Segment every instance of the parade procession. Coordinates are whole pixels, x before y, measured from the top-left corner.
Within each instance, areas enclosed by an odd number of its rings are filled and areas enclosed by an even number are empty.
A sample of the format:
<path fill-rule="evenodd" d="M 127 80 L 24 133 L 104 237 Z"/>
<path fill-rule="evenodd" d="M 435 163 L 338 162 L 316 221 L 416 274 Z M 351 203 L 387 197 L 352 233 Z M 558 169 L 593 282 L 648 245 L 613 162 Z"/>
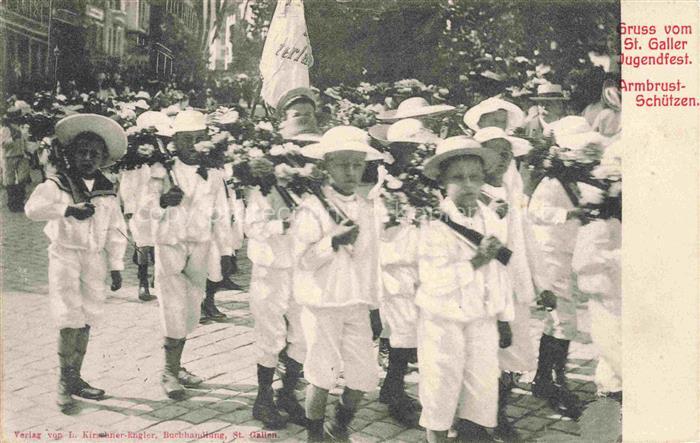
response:
<path fill-rule="evenodd" d="M 191 87 L 183 81 L 131 81 L 111 72 L 98 74 L 94 87 L 57 77 L 49 89 L 3 96 L 1 133 L 4 224 L 17 223 L 43 228 L 41 257 L 48 264 L 35 276 L 48 282 L 41 299 L 52 341 L 40 376 L 52 381 L 41 402 L 76 423 L 89 424 L 89 411 L 115 398 L 130 402 L 118 385 L 99 381 L 125 364 L 142 372 L 127 382 L 134 394 L 158 385 L 153 411 L 181 408 L 201 395 L 212 395 L 211 412 L 247 411 L 248 418 L 223 424 L 258 429 L 239 438 L 260 441 L 562 441 L 598 441 L 603 427 L 619 438 L 622 400 L 620 255 L 622 206 L 620 73 L 614 41 L 578 59 L 578 78 L 538 59 L 538 50 L 511 58 L 483 51 L 476 70 L 444 72 L 445 84 L 390 69 L 391 59 L 384 61 L 384 80 L 314 84 L 315 69 L 338 73 L 337 60 L 323 59 L 301 0 L 272 1 L 259 61 L 259 78 L 238 76 L 249 95 L 231 93 L 217 80 Z M 217 341 L 244 328 L 249 332 L 251 387 L 245 394 L 221 381 L 226 364 L 192 365 L 205 345 L 217 345 L 220 362 L 242 343 Z M 105 361 L 104 337 L 119 305 L 135 312 L 153 312 L 147 334 L 109 342 L 123 350 L 122 358 Z M 198 438 L 166 425 L 161 429 L 174 432 L 170 441 L 223 441 L 211 433 Z M 229 400 L 223 392 L 239 400 L 237 407 L 220 411 L 215 404 Z M 154 369 L 138 369 L 137 355 L 154 362 Z M 368 432 L 376 413 L 377 429 L 395 429 L 395 433 Z M 352 8 L 352 0 L 330 2 L 334 8 Z M 460 1 L 445 1 L 455 14 L 460 13 Z M 581 368 L 581 353 L 588 355 L 592 364 Z M 459 82 L 481 86 L 457 90 Z M 536 420 L 545 420 L 546 426 L 528 427 Z M 545 439 L 551 429 L 567 430 Z M 120 431 L 149 430 L 115 426 Z M 102 441 L 99 433 L 85 441 Z"/>

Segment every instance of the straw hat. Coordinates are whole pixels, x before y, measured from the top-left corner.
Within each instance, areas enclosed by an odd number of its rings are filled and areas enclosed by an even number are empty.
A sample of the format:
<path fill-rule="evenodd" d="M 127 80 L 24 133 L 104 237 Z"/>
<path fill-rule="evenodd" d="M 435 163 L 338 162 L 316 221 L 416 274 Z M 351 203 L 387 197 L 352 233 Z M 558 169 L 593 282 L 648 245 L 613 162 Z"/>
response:
<path fill-rule="evenodd" d="M 141 109 L 149 109 L 150 107 L 148 104 L 144 99 L 140 99 L 133 104 L 134 107 Z"/>
<path fill-rule="evenodd" d="M 561 147 L 573 150 L 579 150 L 591 144 L 596 144 L 604 146 L 610 143 L 611 139 L 593 130 L 584 118 L 579 116 L 569 116 L 552 123 L 549 127 L 553 126 L 552 130 L 556 144 Z"/>
<path fill-rule="evenodd" d="M 96 114 L 75 114 L 62 119 L 55 125 L 55 133 L 58 140 L 63 146 L 69 146 L 77 135 L 84 132 L 89 132 L 94 133 L 104 140 L 108 150 L 109 161 L 114 161 L 118 159 L 125 153 L 128 143 L 126 133 L 118 123 L 107 117 Z"/>
<path fill-rule="evenodd" d="M 381 160 L 385 157 L 380 152 L 370 146 L 368 133 L 358 128 L 350 126 L 336 126 L 325 132 L 318 143 L 311 144 L 303 148 L 301 152 L 305 157 L 316 159 L 322 159 L 328 154 L 335 152 L 349 151 L 358 152 L 366 153 L 365 161 Z"/>
<path fill-rule="evenodd" d="M 440 105 L 430 105 L 426 99 L 422 97 L 411 97 L 401 102 L 396 110 L 385 111 L 377 115 L 377 119 L 382 120 L 389 121 L 407 118 L 423 117 L 428 116 L 434 116 L 455 110 L 454 106 L 442 104 Z"/>
<path fill-rule="evenodd" d="M 545 136 L 552 136 L 556 138 L 564 134 L 581 133 L 593 131 L 593 129 L 584 117 L 580 116 L 567 116 L 546 125 L 543 132 Z"/>
<path fill-rule="evenodd" d="M 532 148 L 532 146 L 529 141 L 521 138 L 509 136 L 503 129 L 496 127 L 487 127 L 477 131 L 474 135 L 474 139 L 479 143 L 483 144 L 491 140 L 499 139 L 503 139 L 509 142 L 514 157 L 519 157 L 527 154 Z"/>
<path fill-rule="evenodd" d="M 497 97 L 492 97 L 481 102 L 477 105 L 469 109 L 465 114 L 463 118 L 465 124 L 474 131 L 480 130 L 479 121 L 483 115 L 501 110 L 507 111 L 507 124 L 506 131 L 511 131 L 523 125 L 525 118 L 525 114 L 517 105 Z"/>
<path fill-rule="evenodd" d="M 384 145 L 389 145 L 393 143 L 413 143 L 417 144 L 428 143 L 437 143 L 440 139 L 438 136 L 425 127 L 424 123 L 417 119 L 408 118 L 400 120 L 392 124 L 381 124 L 371 127 L 368 131 L 371 137 Z"/>
<path fill-rule="evenodd" d="M 557 84 L 547 83 L 543 83 L 538 86 L 537 91 L 537 95 L 531 98 L 531 100 L 536 101 L 570 100 L 570 98 L 566 95 L 565 95 L 561 85 Z"/>
<path fill-rule="evenodd" d="M 135 96 L 135 98 L 140 99 L 151 100 L 151 98 L 150 94 L 146 91 L 140 90 Z"/>
<path fill-rule="evenodd" d="M 172 130 L 173 134 L 180 132 L 190 132 L 206 130 L 207 129 L 206 120 L 206 116 L 201 112 L 193 110 L 185 110 L 178 113 L 175 117 L 172 124 Z"/>
<path fill-rule="evenodd" d="M 147 111 L 136 118 L 136 126 L 140 129 L 144 129 L 153 127 L 157 130 L 157 134 L 163 136 L 170 137 L 174 134 L 171 125 L 172 121 L 168 116 L 161 112 L 153 111 Z"/>
<path fill-rule="evenodd" d="M 445 138 L 437 145 L 435 155 L 426 160 L 423 170 L 423 174 L 427 177 L 436 181 L 440 174 L 440 165 L 445 161 L 454 157 L 467 155 L 476 156 L 482 159 L 484 163 L 485 170 L 491 169 L 498 161 L 498 155 L 492 150 L 483 148 L 480 143 L 473 139 L 463 135 Z"/>

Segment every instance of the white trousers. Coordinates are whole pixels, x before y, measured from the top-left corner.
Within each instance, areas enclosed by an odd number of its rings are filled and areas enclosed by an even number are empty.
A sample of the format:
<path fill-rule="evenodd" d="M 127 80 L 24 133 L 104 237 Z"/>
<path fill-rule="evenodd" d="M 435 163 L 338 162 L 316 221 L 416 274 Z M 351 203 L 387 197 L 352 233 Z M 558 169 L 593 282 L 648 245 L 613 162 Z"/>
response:
<path fill-rule="evenodd" d="M 397 295 L 385 295 L 380 306 L 380 313 L 384 328 L 389 331 L 388 337 L 392 348 L 416 348 L 417 344 L 417 327 L 418 309 L 415 303 L 413 294 L 409 296 Z"/>
<path fill-rule="evenodd" d="M 599 392 L 617 392 L 622 390 L 622 330 L 621 317 L 609 311 L 598 301 L 591 299 L 589 303 L 589 310 L 591 318 L 591 335 L 593 342 L 599 351 L 599 361 L 596 369 L 595 380 Z"/>
<path fill-rule="evenodd" d="M 498 358 L 499 341 L 496 318 L 492 317 L 464 323 L 452 321 L 421 311 L 419 315 L 418 330 L 419 396 L 423 408 L 419 424 L 428 430 L 443 431 L 451 429 L 455 415 L 486 427 L 495 427 L 497 422 L 498 382 L 500 374 Z"/>
<path fill-rule="evenodd" d="M 159 289 L 159 305 L 164 336 L 179 339 L 184 338 L 195 329 L 199 322 L 200 314 L 200 304 L 204 296 L 207 274 L 210 242 L 184 242 L 174 245 L 155 245 L 155 252 L 156 263 L 155 268 L 156 285 Z"/>
<path fill-rule="evenodd" d="M 271 268 L 255 264 L 253 266 L 250 287 L 250 309 L 254 319 L 255 347 L 258 364 L 272 369 L 277 366 L 279 353 L 287 346 L 287 356 L 302 364 L 306 356 L 306 348 L 301 323 L 301 306 L 297 304 L 291 294 L 292 282 L 292 269 Z"/>
<path fill-rule="evenodd" d="M 511 346 L 507 348 L 498 350 L 499 363 L 501 371 L 524 373 L 535 370 L 537 366 L 537 357 L 530 334 L 530 304 L 514 302 L 514 308 L 515 316 L 513 321 L 509 322 L 513 337 Z"/>
<path fill-rule="evenodd" d="M 93 252 L 70 249 L 53 244 L 48 247 L 49 259 L 48 271 L 49 275 L 49 295 L 51 311 L 55 324 L 59 329 L 68 328 L 81 328 L 87 325 L 93 326 L 97 324 L 102 313 L 105 299 L 107 268 L 106 252 L 102 251 Z"/>
<path fill-rule="evenodd" d="M 322 389 L 331 390 L 335 385 L 342 366 L 346 388 L 366 392 L 376 389 L 379 379 L 378 369 L 374 352 L 368 306 L 361 304 L 341 307 L 323 308 L 303 306 L 301 316 L 302 326 L 307 345 L 307 353 L 304 365 L 304 374 L 309 383 Z"/>

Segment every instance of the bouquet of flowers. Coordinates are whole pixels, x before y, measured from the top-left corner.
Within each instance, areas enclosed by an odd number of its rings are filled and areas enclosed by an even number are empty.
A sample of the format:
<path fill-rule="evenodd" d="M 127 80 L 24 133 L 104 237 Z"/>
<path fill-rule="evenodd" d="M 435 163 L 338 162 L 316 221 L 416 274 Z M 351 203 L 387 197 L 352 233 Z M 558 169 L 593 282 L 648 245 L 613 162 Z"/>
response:
<path fill-rule="evenodd" d="M 158 148 L 160 142 L 156 137 L 154 128 L 146 128 L 138 130 L 133 127 L 127 130 L 128 141 L 127 152 L 109 169 L 113 172 L 117 172 L 123 170 L 132 170 L 144 165 L 152 165 L 159 162 L 164 164 L 172 160 L 163 154 L 163 149 Z"/>
<path fill-rule="evenodd" d="M 423 164 L 427 158 L 434 154 L 434 145 L 420 144 L 411 152 L 406 151 L 405 159 L 398 159 L 390 168 L 389 172 L 380 165 L 379 180 L 382 185 L 380 192 L 387 209 L 387 218 L 385 222 L 386 227 L 402 223 L 410 223 L 417 225 L 424 219 L 429 217 L 439 209 L 440 195 L 435 183 L 422 174 Z"/>

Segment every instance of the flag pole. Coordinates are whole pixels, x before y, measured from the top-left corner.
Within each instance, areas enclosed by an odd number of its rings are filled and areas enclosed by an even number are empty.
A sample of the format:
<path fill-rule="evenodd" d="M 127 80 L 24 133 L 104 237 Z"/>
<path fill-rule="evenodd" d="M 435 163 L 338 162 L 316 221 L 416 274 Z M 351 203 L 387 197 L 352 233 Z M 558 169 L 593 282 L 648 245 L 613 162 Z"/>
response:
<path fill-rule="evenodd" d="M 261 92 L 263 83 L 261 77 L 258 78 L 258 79 L 256 91 L 253 97 L 251 104 L 251 109 L 250 114 L 252 118 L 254 116 L 258 101 L 260 97 Z M 266 112 L 267 114 L 267 110 L 266 108 Z"/>

